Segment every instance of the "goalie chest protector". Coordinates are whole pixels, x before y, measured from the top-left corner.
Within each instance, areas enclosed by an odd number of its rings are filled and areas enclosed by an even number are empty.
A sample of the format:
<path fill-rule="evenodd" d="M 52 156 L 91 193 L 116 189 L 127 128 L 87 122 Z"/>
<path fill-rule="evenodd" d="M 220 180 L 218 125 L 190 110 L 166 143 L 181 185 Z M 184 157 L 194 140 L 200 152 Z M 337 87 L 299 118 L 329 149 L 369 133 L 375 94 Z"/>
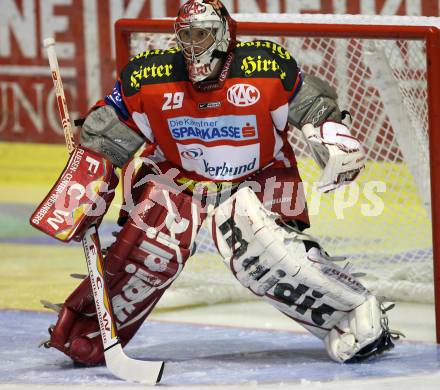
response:
<path fill-rule="evenodd" d="M 117 104 L 119 111 L 126 114 L 127 121 L 133 120 L 137 128 L 149 141 L 156 144 L 166 160 L 183 169 L 185 176 L 195 180 L 230 181 L 240 181 L 273 161 L 281 167 L 291 166 L 296 163 L 291 147 L 287 143 L 287 121 L 289 101 L 294 97 L 301 84 L 301 76 L 295 60 L 284 48 L 270 41 L 251 41 L 237 44 L 229 73 L 222 88 L 207 92 L 196 91 L 188 78 L 185 62 L 181 52 L 176 48 L 165 50 L 153 50 L 142 53 L 131 59 L 122 72 L 112 95 L 108 96 L 113 105 Z"/>

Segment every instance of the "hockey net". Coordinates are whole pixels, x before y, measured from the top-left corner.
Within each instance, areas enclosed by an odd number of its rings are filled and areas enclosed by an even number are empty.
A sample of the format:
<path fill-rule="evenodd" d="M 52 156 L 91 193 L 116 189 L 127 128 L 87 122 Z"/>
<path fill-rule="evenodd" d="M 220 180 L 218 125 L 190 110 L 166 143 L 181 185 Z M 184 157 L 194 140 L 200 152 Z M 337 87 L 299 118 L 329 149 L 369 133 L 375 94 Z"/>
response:
<path fill-rule="evenodd" d="M 368 160 L 366 168 L 355 183 L 329 194 L 320 194 L 314 185 L 320 175 L 320 170 L 312 160 L 301 135 L 297 129 L 291 129 L 290 138 L 298 159 L 300 172 L 304 181 L 312 227 L 308 232 L 318 238 L 324 248 L 332 255 L 347 256 L 353 271 L 365 273 L 361 280 L 377 294 L 396 300 L 432 303 L 434 298 L 429 136 L 434 122 L 429 117 L 428 91 L 427 36 L 431 33 L 400 25 L 434 25 L 430 18 L 366 17 L 323 15 L 236 15 L 239 22 L 239 41 L 249 41 L 257 38 L 268 39 L 282 44 L 296 59 L 305 73 L 316 75 L 328 81 L 338 92 L 340 107 L 349 111 L 352 116 L 351 132 L 363 142 Z M 159 305 L 165 307 L 254 299 L 233 277 L 218 256 L 206 229 L 202 229 L 198 238 L 198 251 L 188 262 L 186 268 Z M 118 67 L 128 61 L 128 57 L 149 49 L 175 47 L 175 40 L 172 34 L 172 21 L 135 21 L 123 20 L 118 22 L 116 30 Z M 438 80 L 429 92 L 438 94 Z M 351 25 L 341 28 L 334 24 L 336 19 L 343 25 Z M 260 17 L 261 23 L 241 23 L 247 20 L 257 21 Z M 371 33 L 373 25 L 381 25 Z"/>

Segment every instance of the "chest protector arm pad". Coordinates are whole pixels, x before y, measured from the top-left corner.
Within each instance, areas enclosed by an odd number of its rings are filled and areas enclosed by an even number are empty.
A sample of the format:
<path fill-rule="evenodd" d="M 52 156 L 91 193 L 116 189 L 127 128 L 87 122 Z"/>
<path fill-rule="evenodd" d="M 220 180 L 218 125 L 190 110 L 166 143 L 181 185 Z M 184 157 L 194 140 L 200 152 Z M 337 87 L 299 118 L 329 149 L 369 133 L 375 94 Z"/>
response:
<path fill-rule="evenodd" d="M 342 116 L 337 103 L 337 92 L 328 83 L 315 76 L 305 74 L 301 88 L 295 97 L 291 102 L 289 106 L 288 121 L 297 128 L 301 129 L 305 123 L 311 123 L 314 127 L 318 127 L 325 121 L 341 122 Z"/>
<path fill-rule="evenodd" d="M 81 145 L 93 150 L 107 157 L 115 167 L 122 167 L 134 154 L 144 142 L 143 137 L 138 134 L 120 120 L 115 111 L 111 106 L 102 106 L 91 112 L 86 119 L 82 127 L 81 134 Z"/>

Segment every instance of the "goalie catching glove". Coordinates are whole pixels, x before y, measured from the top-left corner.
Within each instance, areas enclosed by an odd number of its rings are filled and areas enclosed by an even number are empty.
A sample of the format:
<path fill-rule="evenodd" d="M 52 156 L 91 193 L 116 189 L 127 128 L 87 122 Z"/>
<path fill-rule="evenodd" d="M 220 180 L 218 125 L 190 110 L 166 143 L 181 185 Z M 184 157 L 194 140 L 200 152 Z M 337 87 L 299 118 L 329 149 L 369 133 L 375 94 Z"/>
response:
<path fill-rule="evenodd" d="M 365 165 L 365 156 L 360 143 L 357 139 L 351 136 L 349 130 L 344 124 L 329 121 L 323 123 L 320 128 L 315 128 L 312 124 L 308 123 L 303 126 L 302 130 L 308 145 L 316 162 L 323 171 L 317 188 L 323 192 L 329 192 L 345 184 L 351 183 L 358 175 Z"/>

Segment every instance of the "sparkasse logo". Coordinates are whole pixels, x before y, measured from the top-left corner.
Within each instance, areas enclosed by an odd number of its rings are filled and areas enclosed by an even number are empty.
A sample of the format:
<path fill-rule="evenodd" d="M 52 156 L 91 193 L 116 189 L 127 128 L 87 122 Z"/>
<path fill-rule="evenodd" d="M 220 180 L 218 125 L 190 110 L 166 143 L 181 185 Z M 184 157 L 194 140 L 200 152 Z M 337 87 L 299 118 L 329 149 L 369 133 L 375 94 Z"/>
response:
<path fill-rule="evenodd" d="M 189 117 L 177 117 L 168 119 L 168 124 L 172 138 L 177 141 L 187 140 L 202 141 L 204 142 L 229 141 L 239 142 L 245 140 L 258 139 L 258 127 L 255 115 L 225 115 L 221 116 L 216 116 L 199 118 Z"/>
<path fill-rule="evenodd" d="M 251 85 L 247 84 L 235 84 L 228 89 L 227 94 L 227 100 L 232 104 L 239 107 L 243 107 L 250 106 L 258 102 L 260 98 L 260 91 L 255 87 Z"/>

